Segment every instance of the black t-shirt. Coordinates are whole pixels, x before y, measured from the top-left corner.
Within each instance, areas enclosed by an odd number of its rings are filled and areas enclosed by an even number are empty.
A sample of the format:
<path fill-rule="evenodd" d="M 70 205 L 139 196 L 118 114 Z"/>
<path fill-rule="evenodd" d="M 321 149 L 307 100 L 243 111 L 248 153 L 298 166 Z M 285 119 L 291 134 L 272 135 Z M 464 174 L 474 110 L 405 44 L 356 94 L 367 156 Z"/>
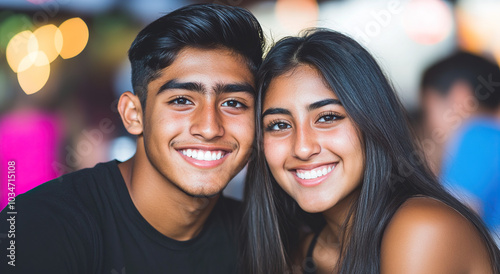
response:
<path fill-rule="evenodd" d="M 237 263 L 236 226 L 240 221 L 239 215 L 240 203 L 221 196 L 199 235 L 189 241 L 177 241 L 165 236 L 152 227 L 139 213 L 132 201 L 117 165 L 117 160 L 97 165 L 93 168 L 81 170 L 48 182 L 16 198 L 14 206 L 15 215 L 8 205 L 0 214 L 0 273 L 108 273 L 112 274 L 153 273 L 235 273 Z M 13 257 L 7 257 L 14 251 L 15 257 L 15 266 L 11 266 Z M 16 241 L 12 250 L 11 240 Z M 15 220 L 12 225 L 12 216 Z"/>

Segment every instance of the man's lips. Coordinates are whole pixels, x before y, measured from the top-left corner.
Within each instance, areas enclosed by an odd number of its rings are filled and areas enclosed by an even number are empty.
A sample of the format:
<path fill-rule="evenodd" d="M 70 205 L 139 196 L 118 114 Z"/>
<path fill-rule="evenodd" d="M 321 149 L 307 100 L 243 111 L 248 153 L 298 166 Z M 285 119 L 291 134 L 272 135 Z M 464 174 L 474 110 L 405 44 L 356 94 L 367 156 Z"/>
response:
<path fill-rule="evenodd" d="M 204 161 L 213 161 L 218 160 L 225 156 L 227 154 L 225 151 L 219 150 L 211 150 L 191 149 L 184 149 L 179 151 L 181 153 L 186 156 L 197 160 Z"/>
<path fill-rule="evenodd" d="M 219 165 L 225 161 L 226 157 L 232 152 L 228 148 L 203 146 L 184 146 L 184 147 L 176 149 L 186 161 L 193 165 L 197 167 L 208 168 L 214 167 Z"/>

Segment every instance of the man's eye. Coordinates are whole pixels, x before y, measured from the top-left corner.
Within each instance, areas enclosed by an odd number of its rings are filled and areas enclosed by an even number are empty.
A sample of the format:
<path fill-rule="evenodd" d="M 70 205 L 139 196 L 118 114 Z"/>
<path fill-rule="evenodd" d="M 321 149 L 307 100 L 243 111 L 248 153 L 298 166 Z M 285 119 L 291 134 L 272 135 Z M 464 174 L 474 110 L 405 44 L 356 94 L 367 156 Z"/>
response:
<path fill-rule="evenodd" d="M 222 102 L 222 106 L 226 107 L 239 108 L 243 108 L 247 107 L 243 104 L 235 100 L 229 100 L 227 101 L 223 103 Z"/>
<path fill-rule="evenodd" d="M 189 100 L 183 97 L 179 97 L 181 98 L 177 98 L 169 102 L 170 104 L 181 105 L 192 105 L 193 103 Z"/>

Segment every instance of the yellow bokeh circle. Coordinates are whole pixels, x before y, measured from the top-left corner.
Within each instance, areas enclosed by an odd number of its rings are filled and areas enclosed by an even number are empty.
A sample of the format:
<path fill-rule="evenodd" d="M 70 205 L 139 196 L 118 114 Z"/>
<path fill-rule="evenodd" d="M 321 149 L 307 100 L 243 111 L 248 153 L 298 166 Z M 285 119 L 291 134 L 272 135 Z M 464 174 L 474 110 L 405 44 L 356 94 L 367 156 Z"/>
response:
<path fill-rule="evenodd" d="M 6 49 L 6 58 L 9 65 L 14 72 L 22 71 L 28 69 L 34 61 L 34 60 L 29 59 L 33 62 L 30 63 L 26 61 L 21 65 L 21 61 L 31 53 L 38 51 L 38 43 L 36 38 L 31 31 L 27 30 L 19 33 L 12 38 L 9 42 Z"/>
<path fill-rule="evenodd" d="M 25 62 L 30 63 L 32 62 L 31 66 L 25 70 L 19 72 L 17 75 L 18 80 L 21 87 L 26 94 L 32 94 L 40 90 L 45 85 L 48 80 L 50 73 L 50 63 L 48 58 L 46 54 L 42 51 L 39 51 L 28 54 L 21 62 L 21 64 Z M 33 63 L 31 60 L 34 60 Z"/>
<path fill-rule="evenodd" d="M 46 25 L 39 28 L 33 32 L 33 33 L 36 38 L 38 42 L 38 50 L 42 51 L 46 54 L 49 61 L 50 62 L 54 61 L 58 56 L 62 48 L 63 42 L 61 31 L 54 25 L 50 24 L 51 25 Z"/>

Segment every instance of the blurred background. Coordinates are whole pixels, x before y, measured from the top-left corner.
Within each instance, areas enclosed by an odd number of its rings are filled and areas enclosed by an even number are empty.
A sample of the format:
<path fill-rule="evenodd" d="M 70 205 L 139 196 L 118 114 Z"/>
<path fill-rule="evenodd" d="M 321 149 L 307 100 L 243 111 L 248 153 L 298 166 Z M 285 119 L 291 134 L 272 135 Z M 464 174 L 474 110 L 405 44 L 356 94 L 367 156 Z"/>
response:
<path fill-rule="evenodd" d="M 433 138 L 424 124 L 421 90 L 421 80 L 424 70 L 437 61 L 459 50 L 479 55 L 497 65 L 500 61 L 500 1 L 476 0 L 443 1 L 439 0 L 386 0 L 382 1 L 342 0 L 146 0 L 1 0 L 0 6 L 0 209 L 7 204 L 7 183 L 8 161 L 16 161 L 16 194 L 20 194 L 46 181 L 75 170 L 93 166 L 97 163 L 114 159 L 123 161 L 131 157 L 135 151 L 135 139 L 124 130 L 116 109 L 117 100 L 121 93 L 132 89 L 130 77 L 131 70 L 127 57 L 128 48 L 137 34 L 145 25 L 166 13 L 182 6 L 195 3 L 216 3 L 247 8 L 259 19 L 265 31 L 268 44 L 286 35 L 295 35 L 306 27 L 326 27 L 348 34 L 366 47 L 377 59 L 391 80 L 404 105 L 411 115 L 415 127 L 428 142 L 427 154 L 437 175 L 441 174 L 442 148 L 447 146 L 448 139 Z M 242 198 L 242 173 L 225 190 L 230 197 Z M 500 163 L 494 161 L 492 166 L 500 170 Z M 500 84 L 491 80 L 493 86 Z"/>

